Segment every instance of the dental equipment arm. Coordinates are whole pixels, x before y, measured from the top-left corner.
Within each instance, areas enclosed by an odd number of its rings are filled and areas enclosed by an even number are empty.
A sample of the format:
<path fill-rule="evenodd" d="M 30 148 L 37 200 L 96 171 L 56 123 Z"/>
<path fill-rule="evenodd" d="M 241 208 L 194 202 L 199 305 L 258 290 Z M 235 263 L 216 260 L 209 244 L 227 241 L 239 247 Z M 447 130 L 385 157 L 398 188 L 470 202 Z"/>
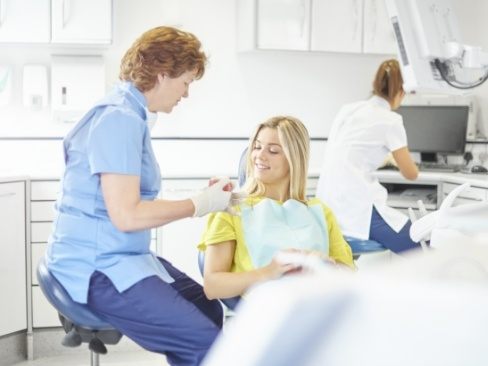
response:
<path fill-rule="evenodd" d="M 387 9 L 393 28 L 397 44 L 398 57 L 401 65 L 405 91 L 419 91 L 452 93 L 459 89 L 471 89 L 484 83 L 488 78 L 488 53 L 483 51 L 480 47 L 468 46 L 463 43 L 458 28 L 456 15 L 451 0 L 386 0 Z M 475 80 L 464 81 L 459 78 L 461 71 L 465 73 L 474 70 L 481 70 L 484 74 Z"/>

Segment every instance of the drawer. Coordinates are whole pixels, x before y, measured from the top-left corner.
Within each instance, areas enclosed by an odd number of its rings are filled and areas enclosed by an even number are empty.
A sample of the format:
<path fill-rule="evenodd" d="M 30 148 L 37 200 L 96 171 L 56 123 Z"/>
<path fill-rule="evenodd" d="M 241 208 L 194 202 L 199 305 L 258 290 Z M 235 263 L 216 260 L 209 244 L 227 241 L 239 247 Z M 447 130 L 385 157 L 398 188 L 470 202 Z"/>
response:
<path fill-rule="evenodd" d="M 31 242 L 36 243 L 43 243 L 47 242 L 52 230 L 53 223 L 51 222 L 45 222 L 39 223 L 35 222 L 37 223 L 31 223 Z"/>
<path fill-rule="evenodd" d="M 31 245 L 31 254 L 32 276 L 31 280 L 33 285 L 37 285 L 38 284 L 37 275 L 37 265 L 39 261 L 44 255 L 47 248 L 47 243 L 37 243 Z"/>
<path fill-rule="evenodd" d="M 482 188 L 470 187 L 461 192 L 458 196 L 458 200 L 459 199 L 465 200 L 472 203 L 474 202 L 485 201 L 487 198 L 487 190 Z M 449 183 L 443 183 L 442 189 L 444 198 L 451 192 L 456 188 L 460 186 L 455 184 Z"/>
<path fill-rule="evenodd" d="M 31 221 L 35 222 L 44 221 L 53 221 L 55 216 L 55 208 L 54 210 L 55 201 L 35 201 L 31 203 Z"/>
<path fill-rule="evenodd" d="M 56 180 L 57 181 L 31 181 L 31 201 L 42 200 L 57 200 L 57 195 L 60 190 L 60 181 Z"/>
<path fill-rule="evenodd" d="M 33 325 L 35 328 L 40 327 L 60 327 L 61 325 L 60 321 L 58 317 L 58 313 L 56 309 L 50 304 L 38 286 L 34 286 L 32 289 L 33 313 Z"/>

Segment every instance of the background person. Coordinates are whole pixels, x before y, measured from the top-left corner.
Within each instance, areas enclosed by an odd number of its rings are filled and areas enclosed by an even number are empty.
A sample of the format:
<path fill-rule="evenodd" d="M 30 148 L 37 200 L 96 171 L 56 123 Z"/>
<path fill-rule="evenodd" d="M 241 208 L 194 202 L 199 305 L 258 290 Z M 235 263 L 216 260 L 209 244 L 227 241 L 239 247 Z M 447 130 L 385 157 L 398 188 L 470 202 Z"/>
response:
<path fill-rule="evenodd" d="M 324 162 L 317 187 L 316 195 L 329 205 L 336 215 L 344 235 L 360 239 L 373 239 L 396 253 L 418 247 L 409 237 L 409 230 L 411 223 L 405 215 L 387 205 L 387 191 L 373 174 L 383 163 L 390 152 L 402 176 L 410 180 L 417 179 L 418 169 L 411 157 L 407 144 L 407 139 L 401 116 L 394 112 L 400 105 L 405 94 L 402 86 L 403 82 L 399 64 L 396 60 L 387 60 L 381 64 L 377 71 L 373 84 L 373 96 L 368 100 L 346 105 L 339 112 L 333 123 L 328 138 Z"/>

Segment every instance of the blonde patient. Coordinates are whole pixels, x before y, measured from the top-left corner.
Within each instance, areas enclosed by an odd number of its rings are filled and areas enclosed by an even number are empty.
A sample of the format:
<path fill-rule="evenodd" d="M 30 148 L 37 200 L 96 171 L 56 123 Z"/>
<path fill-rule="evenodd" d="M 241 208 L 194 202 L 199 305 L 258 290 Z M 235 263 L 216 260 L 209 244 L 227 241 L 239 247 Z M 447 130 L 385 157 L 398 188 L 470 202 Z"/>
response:
<path fill-rule="evenodd" d="M 343 265 L 354 268 L 351 249 L 343 237 L 332 211 L 317 198 L 307 199 L 306 188 L 309 154 L 309 136 L 306 128 L 297 118 L 278 116 L 258 125 L 249 142 L 246 173 L 246 183 L 243 189 L 248 194 L 248 198 L 234 208 L 238 215 L 222 212 L 210 215 L 199 249 L 205 251 L 204 280 L 204 292 L 209 299 L 219 298 L 223 299 L 243 295 L 250 287 L 259 282 L 278 278 L 297 269 L 296 265 L 277 260 L 276 254 L 281 251 L 298 251 L 318 256 L 338 265 Z"/>

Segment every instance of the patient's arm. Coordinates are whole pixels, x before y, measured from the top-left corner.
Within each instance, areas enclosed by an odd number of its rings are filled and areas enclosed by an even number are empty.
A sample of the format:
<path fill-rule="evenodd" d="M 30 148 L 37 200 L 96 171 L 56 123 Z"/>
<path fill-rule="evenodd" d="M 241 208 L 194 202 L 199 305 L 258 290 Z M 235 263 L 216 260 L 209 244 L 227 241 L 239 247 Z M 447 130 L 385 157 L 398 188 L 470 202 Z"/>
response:
<path fill-rule="evenodd" d="M 262 281 L 277 278 L 288 272 L 293 270 L 297 266 L 290 264 L 281 264 L 274 260 L 267 266 L 247 272 L 236 273 L 230 272 L 235 252 L 235 242 L 233 240 L 207 246 L 205 257 L 204 276 L 204 291 L 208 299 L 223 298 L 228 298 L 242 295 L 253 285 Z"/>

